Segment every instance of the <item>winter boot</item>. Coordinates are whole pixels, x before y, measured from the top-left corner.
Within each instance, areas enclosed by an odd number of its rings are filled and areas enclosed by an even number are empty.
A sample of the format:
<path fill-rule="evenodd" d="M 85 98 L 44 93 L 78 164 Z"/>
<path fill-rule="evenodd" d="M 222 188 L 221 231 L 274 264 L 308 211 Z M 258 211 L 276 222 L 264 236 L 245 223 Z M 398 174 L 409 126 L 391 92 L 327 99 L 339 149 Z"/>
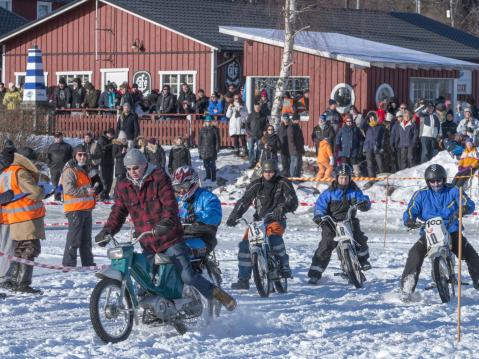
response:
<path fill-rule="evenodd" d="M 320 273 L 319 276 L 314 276 L 309 278 L 308 284 L 312 285 L 316 285 L 318 284 L 320 280 L 322 275 Z"/>
<path fill-rule="evenodd" d="M 233 311 L 236 307 L 237 303 L 235 299 L 230 295 L 222 289 L 219 287 L 215 287 L 213 290 L 213 297 L 219 301 L 228 311 Z"/>
<path fill-rule="evenodd" d="M 247 279 L 241 279 L 240 277 L 236 283 L 232 283 L 231 288 L 235 290 L 248 290 L 250 289 L 249 280 Z"/>
<path fill-rule="evenodd" d="M 0 288 L 6 289 L 8 290 L 12 290 L 16 287 L 16 283 L 19 266 L 19 264 L 15 262 L 11 262 L 10 266 L 6 274 L 5 275 L 5 280 L 1 283 L 0 284 Z"/>
<path fill-rule="evenodd" d="M 22 293 L 37 294 L 43 294 L 42 290 L 35 289 L 30 286 L 32 279 L 33 267 L 24 264 L 20 264 L 19 267 L 17 277 L 17 284 L 13 291 Z"/>
<path fill-rule="evenodd" d="M 370 270 L 372 267 L 370 263 L 367 259 L 364 259 L 360 258 L 359 260 L 362 270 L 365 271 Z"/>
<path fill-rule="evenodd" d="M 284 265 L 280 270 L 280 274 L 282 278 L 292 278 L 292 272 L 289 266 L 290 265 Z"/>

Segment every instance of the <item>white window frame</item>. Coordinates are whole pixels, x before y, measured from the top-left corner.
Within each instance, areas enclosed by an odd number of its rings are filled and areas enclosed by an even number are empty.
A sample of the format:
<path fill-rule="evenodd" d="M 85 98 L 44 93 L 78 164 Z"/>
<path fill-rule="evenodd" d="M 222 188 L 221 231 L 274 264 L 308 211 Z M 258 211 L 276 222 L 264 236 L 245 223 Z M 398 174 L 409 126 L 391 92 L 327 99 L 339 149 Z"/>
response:
<path fill-rule="evenodd" d="M 102 68 L 104 69 L 100 69 L 101 77 L 101 91 L 104 91 L 106 85 L 105 80 L 105 76 L 104 74 L 108 72 L 126 72 L 127 74 L 127 82 L 129 79 L 129 68 Z M 118 88 L 122 84 L 117 84 Z"/>
<path fill-rule="evenodd" d="M 37 2 L 36 15 L 37 19 L 39 19 L 39 7 L 42 6 L 47 6 L 48 8 L 47 13 L 44 17 L 51 13 L 52 13 L 52 3 L 50 2 L 43 1 L 39 1 Z"/>
<path fill-rule="evenodd" d="M 4 0 L 2 1 L 7 1 L 8 4 L 7 7 L 8 5 L 7 10 L 8 10 L 12 12 L 12 2 L 14 1 L 10 0 Z"/>
<path fill-rule="evenodd" d="M 26 77 L 26 72 L 14 72 L 15 80 L 15 86 L 19 87 L 20 85 L 18 80 L 20 76 L 22 76 Z M 44 70 L 44 76 L 45 86 L 48 87 L 48 72 L 45 72 Z"/>
<path fill-rule="evenodd" d="M 452 107 L 454 110 L 457 102 L 457 79 L 455 78 L 422 77 L 410 77 L 408 82 L 409 88 L 409 100 L 413 105 L 415 101 L 414 98 L 414 87 L 413 80 L 445 80 L 452 81 L 452 86 L 451 97 Z M 431 100 L 433 100 L 439 96 L 439 84 L 437 83 L 436 82 L 435 87 L 436 88 L 435 97 Z"/>
<path fill-rule="evenodd" d="M 351 92 L 351 103 L 349 106 L 345 107 L 341 107 L 337 106 L 336 110 L 342 114 L 347 108 L 355 105 L 355 94 L 354 90 L 351 85 L 350 85 L 346 83 L 338 83 L 332 90 L 330 95 L 330 99 L 334 99 L 334 95 L 337 90 L 342 87 L 347 87 Z"/>
<path fill-rule="evenodd" d="M 389 97 L 394 97 L 395 95 L 395 94 L 394 90 L 390 84 L 386 83 L 382 83 L 382 84 L 378 86 L 376 91 L 375 98 L 376 104 L 378 104 L 381 99 L 380 100 L 379 96 L 383 89 L 386 89 L 391 92 L 392 95 Z"/>
<path fill-rule="evenodd" d="M 93 71 L 61 71 L 56 73 L 57 80 L 56 83 L 57 85 L 60 79 L 60 78 L 73 75 L 75 77 L 77 77 L 79 75 L 87 75 L 89 78 L 88 82 L 92 82 Z"/>
<path fill-rule="evenodd" d="M 158 72 L 160 79 L 160 92 L 162 91 L 163 85 L 163 75 L 193 75 L 193 84 L 191 87 L 192 92 L 196 93 L 196 83 L 197 71 L 193 70 L 189 71 L 158 71 Z M 178 85 L 178 90 L 180 93 L 181 89 L 181 83 L 179 82 Z M 178 77 L 178 82 L 179 80 L 179 78 Z M 178 94 L 175 95 L 179 95 L 179 92 Z"/>

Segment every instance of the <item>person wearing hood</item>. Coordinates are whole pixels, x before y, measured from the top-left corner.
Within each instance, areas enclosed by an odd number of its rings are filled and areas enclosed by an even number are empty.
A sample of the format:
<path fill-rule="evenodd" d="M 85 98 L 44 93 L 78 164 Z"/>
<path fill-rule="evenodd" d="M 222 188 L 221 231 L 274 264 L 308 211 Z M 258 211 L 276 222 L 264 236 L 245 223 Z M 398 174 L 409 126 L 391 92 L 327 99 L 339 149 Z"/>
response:
<path fill-rule="evenodd" d="M 126 175 L 126 170 L 123 164 L 123 159 L 127 152 L 128 146 L 128 142 L 127 137 L 124 131 L 120 131 L 118 137 L 112 141 L 112 155 L 115 162 L 115 177 L 117 181 L 124 178 Z"/>
<path fill-rule="evenodd" d="M 346 118 L 344 126 L 340 129 L 336 137 L 336 149 L 338 150 L 338 154 L 339 160 L 343 163 L 347 163 L 352 166 L 354 173 L 355 177 L 360 177 L 361 173 L 359 163 L 361 139 L 362 137 L 360 129 L 356 125 L 353 116 L 348 116 L 350 117 Z"/>
<path fill-rule="evenodd" d="M 445 121 L 441 124 L 441 128 L 442 138 L 445 139 L 453 139 L 455 134 L 457 133 L 457 130 L 458 124 L 454 122 L 454 114 L 452 110 L 449 110 L 446 115 L 446 117 Z"/>
<path fill-rule="evenodd" d="M 109 236 L 113 236 L 120 231 L 128 216 L 130 216 L 136 235 L 152 230 L 153 234 L 145 235 L 140 240 L 144 255 L 153 264 L 156 253 L 162 253 L 171 258 L 184 283 L 192 286 L 196 289 L 207 299 L 216 299 L 232 312 L 236 306 L 236 301 L 226 292 L 213 284 L 193 269 L 188 254 L 188 249 L 185 243 L 182 226 L 180 221 L 178 205 L 171 180 L 164 170 L 148 163 L 142 152 L 137 149 L 130 149 L 124 159 L 124 165 L 127 169 L 127 177 L 118 183 L 115 192 L 115 201 L 108 219 L 104 227 L 95 238 L 97 245 L 106 246 Z"/>
<path fill-rule="evenodd" d="M 335 132 L 333 128 L 327 120 L 327 114 L 323 113 L 319 118 L 319 122 L 317 126 L 314 127 L 311 135 L 316 151 L 316 155 L 318 152 L 318 147 L 320 142 L 325 138 L 329 141 L 331 145 L 334 145 L 335 137 Z"/>
<path fill-rule="evenodd" d="M 363 122 L 362 128 L 365 133 L 365 140 L 363 146 L 363 151 L 366 157 L 368 176 L 374 178 L 377 176 L 375 174 L 384 172 L 383 159 L 384 150 L 383 146 L 384 134 L 384 127 L 378 123 L 378 118 L 376 112 L 370 111 Z"/>
<path fill-rule="evenodd" d="M 412 121 L 410 112 L 406 110 L 397 113 L 397 121 L 391 132 L 390 145 L 392 149 L 396 152 L 400 170 L 413 167 L 415 165 L 414 152 L 415 152 L 418 139 L 418 129 L 416 123 Z"/>
<path fill-rule="evenodd" d="M 39 171 L 33 162 L 36 158 L 36 152 L 29 148 L 25 153 L 31 154 L 30 159 L 18 153 L 14 153 L 13 161 L 10 166 L 3 171 L 0 177 L 0 194 L 10 189 L 14 195 L 27 194 L 29 195 L 2 207 L 2 213 L 9 225 L 11 239 L 17 243 L 14 252 L 16 257 L 31 261 L 38 257 L 41 251 L 40 239 L 46 239 L 44 227 L 45 208 L 43 201 L 45 195 L 42 187 L 38 185 L 40 175 Z M 42 294 L 40 290 L 31 287 L 32 282 L 33 266 L 21 263 L 11 262 L 2 284 L 3 288 L 19 292 L 34 294 Z"/>
<path fill-rule="evenodd" d="M 92 211 L 95 207 L 96 203 L 96 195 L 101 192 L 101 181 L 99 177 L 95 181 L 90 178 L 89 173 L 88 160 L 89 154 L 85 145 L 78 145 L 73 150 L 73 159 L 68 162 L 65 166 L 62 175 L 62 183 L 64 195 L 64 209 L 68 222 L 68 229 L 62 265 L 70 267 L 76 267 L 77 263 L 77 253 L 79 249 L 82 266 L 95 266 L 92 250 Z"/>
<path fill-rule="evenodd" d="M 170 174 L 173 174 L 176 169 L 180 167 L 187 166 L 191 166 L 191 156 L 190 152 L 188 148 L 184 143 L 184 141 L 182 137 L 179 136 L 174 139 L 173 145 L 169 153 L 168 170 Z"/>

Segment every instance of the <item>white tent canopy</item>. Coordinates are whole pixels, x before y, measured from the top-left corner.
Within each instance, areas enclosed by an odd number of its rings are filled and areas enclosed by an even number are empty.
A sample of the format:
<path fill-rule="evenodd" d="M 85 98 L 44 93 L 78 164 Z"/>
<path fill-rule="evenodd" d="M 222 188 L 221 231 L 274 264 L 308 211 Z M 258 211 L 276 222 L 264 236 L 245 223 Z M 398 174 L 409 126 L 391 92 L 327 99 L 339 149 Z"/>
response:
<path fill-rule="evenodd" d="M 374 66 L 379 67 L 398 68 L 452 70 L 479 70 L 479 64 L 446 57 L 386 44 L 337 33 L 304 31 L 296 34 L 294 50 L 346 62 L 362 67 L 369 67 Z M 219 32 L 243 39 L 284 47 L 284 30 L 227 26 L 219 26 Z"/>

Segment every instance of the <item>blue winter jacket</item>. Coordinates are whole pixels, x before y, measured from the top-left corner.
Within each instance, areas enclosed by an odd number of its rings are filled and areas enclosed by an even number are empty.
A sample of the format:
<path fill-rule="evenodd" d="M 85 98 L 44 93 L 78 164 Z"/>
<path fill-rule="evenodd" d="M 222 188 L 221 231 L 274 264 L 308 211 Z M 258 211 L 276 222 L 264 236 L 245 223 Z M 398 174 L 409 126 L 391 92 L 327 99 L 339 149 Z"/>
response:
<path fill-rule="evenodd" d="M 329 215 L 336 221 L 345 220 L 350 206 L 354 202 L 358 203 L 361 202 L 366 201 L 368 204 L 366 211 L 370 209 L 371 205 L 370 198 L 360 190 L 354 182 L 350 183 L 349 187 L 345 189 L 339 188 L 335 180 L 330 187 L 326 191 L 322 192 L 316 201 L 314 212 L 314 217 Z"/>
<path fill-rule="evenodd" d="M 440 192 L 434 192 L 428 188 L 424 188 L 414 193 L 410 201 L 407 209 L 404 213 L 403 218 L 405 224 L 409 219 L 427 221 L 432 218 L 440 216 L 444 221 L 446 227 L 450 233 L 457 232 L 459 227 L 459 221 L 455 217 L 452 223 L 448 223 L 451 217 L 459 213 L 459 190 L 457 187 L 450 185 L 446 185 Z M 465 206 L 463 214 L 471 214 L 475 208 L 474 202 L 463 192 L 463 206 Z"/>
<path fill-rule="evenodd" d="M 410 121 L 406 126 L 400 122 L 395 123 L 392 129 L 390 140 L 390 146 L 394 149 L 398 149 L 415 147 L 417 143 L 418 139 L 418 135 L 419 133 L 416 124 Z"/>
<path fill-rule="evenodd" d="M 207 109 L 209 115 L 214 116 L 215 114 L 214 110 L 216 109 L 217 110 L 216 114 L 223 114 L 223 106 L 221 102 L 222 101 L 216 101 L 214 102 L 210 100 L 209 102 L 208 109 L 208 111 Z"/>
<path fill-rule="evenodd" d="M 363 152 L 371 152 L 378 153 L 379 150 L 383 149 L 383 145 L 384 135 L 385 130 L 383 126 L 379 124 L 373 127 L 366 124 L 362 129 L 366 132 L 365 139 L 363 146 Z"/>
<path fill-rule="evenodd" d="M 336 145 L 339 150 L 339 157 L 357 158 L 359 154 L 361 135 L 359 128 L 355 126 L 348 126 L 344 125 L 338 132 L 336 139 Z"/>
<path fill-rule="evenodd" d="M 221 203 L 218 197 L 213 193 L 203 188 L 199 188 L 193 196 L 192 209 L 196 217 L 195 221 L 210 225 L 219 226 L 222 219 L 222 212 Z M 177 199 L 179 206 L 179 216 L 183 221 L 188 216 L 190 203 L 189 201 L 182 202 Z"/>

